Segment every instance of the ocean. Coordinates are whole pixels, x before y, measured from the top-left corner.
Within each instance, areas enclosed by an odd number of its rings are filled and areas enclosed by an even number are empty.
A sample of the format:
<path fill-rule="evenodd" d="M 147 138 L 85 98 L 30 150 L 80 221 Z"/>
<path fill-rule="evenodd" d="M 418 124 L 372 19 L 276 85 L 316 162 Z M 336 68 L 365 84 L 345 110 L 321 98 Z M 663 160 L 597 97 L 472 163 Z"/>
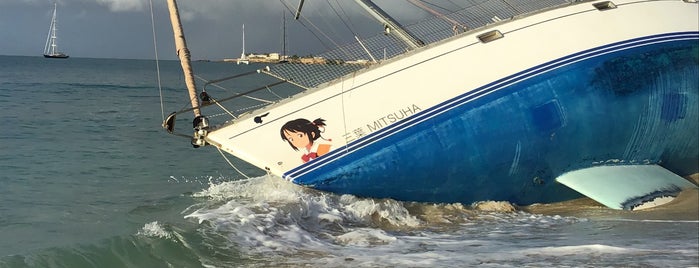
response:
<path fill-rule="evenodd" d="M 161 127 L 163 115 L 189 106 L 179 62 L 160 61 L 161 84 L 165 110 L 161 110 L 155 60 L 77 59 L 54 60 L 37 57 L 0 56 L 0 104 L 4 126 L 0 136 L 0 267 L 425 267 L 699 267 L 699 197 L 696 190 L 684 192 L 671 204 L 648 210 L 635 212 L 611 210 L 585 198 L 567 202 L 519 207 L 513 204 L 485 200 L 475 204 L 429 204 L 331 194 L 297 186 L 229 157 L 250 179 L 240 176 L 214 148 L 193 148 L 188 139 L 167 134 Z M 194 62 L 194 70 L 218 75 L 205 78 L 214 79 L 259 68 L 219 62 Z"/>

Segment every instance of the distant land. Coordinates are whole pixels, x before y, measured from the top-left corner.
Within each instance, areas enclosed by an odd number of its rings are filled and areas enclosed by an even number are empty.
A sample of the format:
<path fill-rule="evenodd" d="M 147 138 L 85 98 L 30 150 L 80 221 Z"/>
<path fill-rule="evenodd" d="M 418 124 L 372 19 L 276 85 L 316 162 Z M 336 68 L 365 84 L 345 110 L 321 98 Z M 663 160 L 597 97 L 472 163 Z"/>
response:
<path fill-rule="evenodd" d="M 367 60 L 353 60 L 349 61 L 336 59 L 326 59 L 322 57 L 312 56 L 312 55 L 300 57 L 296 55 L 289 56 L 285 55 L 280 55 L 280 53 L 272 53 L 262 54 L 252 53 L 245 56 L 250 63 L 276 63 L 285 62 L 305 64 L 362 64 L 367 65 L 372 63 Z M 236 62 L 240 59 L 236 58 L 226 58 L 217 61 L 230 62 Z"/>

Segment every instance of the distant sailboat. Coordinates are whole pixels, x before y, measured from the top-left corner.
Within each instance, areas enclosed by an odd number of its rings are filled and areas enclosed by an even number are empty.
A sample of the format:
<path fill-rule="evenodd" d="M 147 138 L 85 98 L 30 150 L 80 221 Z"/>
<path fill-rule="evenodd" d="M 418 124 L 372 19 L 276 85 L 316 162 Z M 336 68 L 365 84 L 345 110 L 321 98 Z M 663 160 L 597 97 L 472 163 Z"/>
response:
<path fill-rule="evenodd" d="M 240 57 L 237 61 L 237 64 L 249 64 L 249 61 L 245 53 L 245 34 L 244 25 L 243 23 L 242 29 L 243 33 L 243 37 L 242 39 L 243 43 L 241 56 Z"/>
<path fill-rule="evenodd" d="M 286 48 L 286 18 L 284 10 L 282 13 L 282 48 L 281 50 L 279 63 L 284 63 L 288 62 Z"/>
<path fill-rule="evenodd" d="M 68 58 L 69 56 L 63 53 L 58 51 L 56 39 L 57 39 L 56 32 L 56 13 L 57 5 L 58 4 L 54 3 L 54 7 L 53 14 L 44 50 L 44 54 L 43 54 L 45 58 Z"/>

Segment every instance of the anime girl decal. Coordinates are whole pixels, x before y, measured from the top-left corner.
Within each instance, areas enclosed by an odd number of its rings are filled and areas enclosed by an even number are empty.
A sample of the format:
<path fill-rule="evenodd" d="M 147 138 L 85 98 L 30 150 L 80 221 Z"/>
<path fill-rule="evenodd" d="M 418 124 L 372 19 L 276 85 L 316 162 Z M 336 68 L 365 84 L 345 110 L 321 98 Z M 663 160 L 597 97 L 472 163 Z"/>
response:
<path fill-rule="evenodd" d="M 330 142 L 330 139 L 326 139 L 321 136 L 325 129 L 325 120 L 320 118 L 316 119 L 312 122 L 306 119 L 301 118 L 285 123 L 280 130 L 281 138 L 289 143 L 292 148 L 297 151 L 301 148 L 307 152 L 301 156 L 304 163 L 323 155 L 327 153 L 330 149 L 331 144 L 327 143 L 321 143 L 318 139 Z"/>

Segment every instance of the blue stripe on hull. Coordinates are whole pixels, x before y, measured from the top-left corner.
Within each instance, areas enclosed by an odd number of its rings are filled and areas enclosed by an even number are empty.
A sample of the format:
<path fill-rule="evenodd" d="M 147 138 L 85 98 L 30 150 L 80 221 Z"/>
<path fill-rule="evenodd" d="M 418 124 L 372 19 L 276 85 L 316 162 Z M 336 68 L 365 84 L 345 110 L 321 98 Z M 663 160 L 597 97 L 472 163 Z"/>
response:
<path fill-rule="evenodd" d="M 431 108 L 353 143 L 346 150 L 340 149 L 284 174 L 294 179 L 295 183 L 326 191 L 373 197 L 387 197 L 402 200 L 434 202 L 470 202 L 482 200 L 506 200 L 520 204 L 558 201 L 578 197 L 576 192 L 553 181 L 557 176 L 568 171 L 597 165 L 657 163 L 678 174 L 683 175 L 699 172 L 699 152 L 699 33 L 694 32 L 654 36 L 611 45 L 583 52 L 521 72 Z"/>

